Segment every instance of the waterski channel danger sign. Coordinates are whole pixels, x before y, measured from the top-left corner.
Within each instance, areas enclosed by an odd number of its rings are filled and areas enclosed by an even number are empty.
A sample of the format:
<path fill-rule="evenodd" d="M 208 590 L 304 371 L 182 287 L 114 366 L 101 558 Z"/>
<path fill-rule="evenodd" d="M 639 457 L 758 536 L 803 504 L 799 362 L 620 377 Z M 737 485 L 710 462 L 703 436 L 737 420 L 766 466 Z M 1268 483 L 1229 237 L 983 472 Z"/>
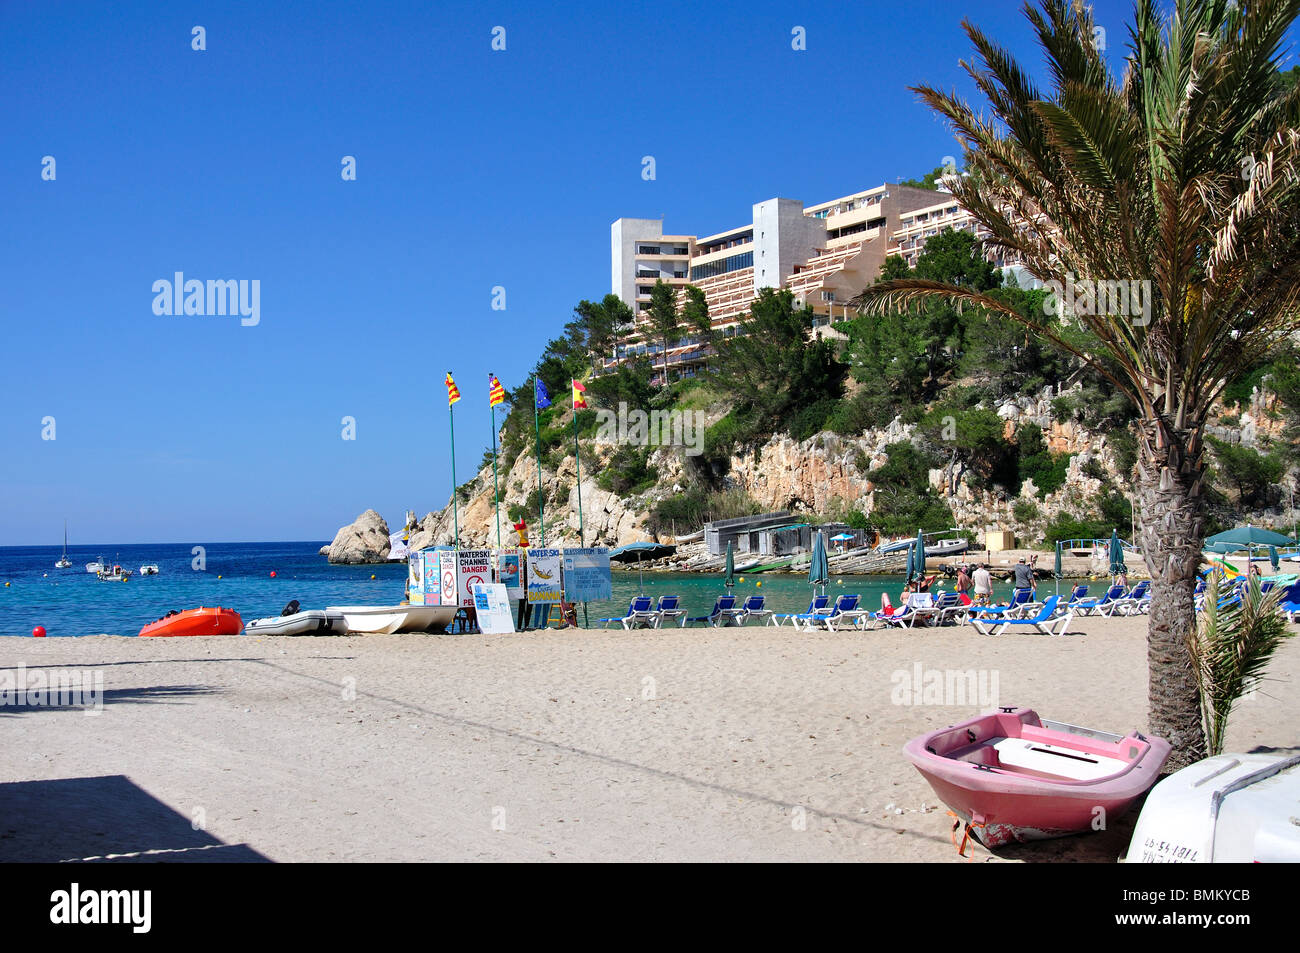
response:
<path fill-rule="evenodd" d="M 458 568 L 459 576 L 458 589 L 460 606 L 470 608 L 475 607 L 474 586 L 493 583 L 493 554 L 491 550 L 459 550 L 458 555 Z"/>

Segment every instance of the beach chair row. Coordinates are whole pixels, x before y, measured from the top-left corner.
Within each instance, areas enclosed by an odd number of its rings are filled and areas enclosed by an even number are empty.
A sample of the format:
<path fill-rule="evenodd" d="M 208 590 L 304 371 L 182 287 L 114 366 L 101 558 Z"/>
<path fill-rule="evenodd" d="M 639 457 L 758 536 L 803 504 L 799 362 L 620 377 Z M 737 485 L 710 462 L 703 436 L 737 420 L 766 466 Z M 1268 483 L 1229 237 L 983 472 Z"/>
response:
<path fill-rule="evenodd" d="M 1075 586 L 1068 596 L 1054 595 L 1037 602 L 1032 589 L 1016 589 L 1006 605 L 974 606 L 954 592 L 912 593 L 895 609 L 884 596 L 878 613 L 860 607 L 860 596 L 846 593 L 832 600 L 829 595 L 816 595 L 803 613 L 777 613 L 765 608 L 765 597 L 753 594 L 740 602 L 735 595 L 719 596 L 708 615 L 689 617 L 676 595 L 661 596 L 656 604 L 650 595 L 634 597 L 625 616 L 597 620 L 603 624 L 618 624 L 626 629 L 698 624 L 714 627 L 745 625 L 752 621 L 808 631 L 941 625 L 970 623 L 982 634 L 994 635 L 1014 629 L 1029 629 L 1046 634 L 1063 634 L 1075 616 L 1127 616 L 1149 612 L 1151 583 L 1145 579 L 1129 589 L 1121 585 L 1110 586 L 1100 597 L 1090 597 L 1088 585 Z M 1300 582 L 1288 607 L 1283 610 L 1300 618 Z"/>

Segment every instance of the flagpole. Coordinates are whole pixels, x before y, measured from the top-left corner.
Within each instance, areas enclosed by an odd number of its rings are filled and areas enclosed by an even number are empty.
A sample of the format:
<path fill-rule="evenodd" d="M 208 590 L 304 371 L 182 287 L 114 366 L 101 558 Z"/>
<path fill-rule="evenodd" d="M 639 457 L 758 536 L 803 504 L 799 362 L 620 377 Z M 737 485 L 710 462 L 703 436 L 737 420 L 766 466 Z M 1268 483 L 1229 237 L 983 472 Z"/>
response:
<path fill-rule="evenodd" d="M 455 534 L 454 543 L 455 549 L 459 550 L 458 507 L 457 499 L 458 491 L 454 454 L 454 402 L 449 397 L 449 408 L 450 436 L 451 440 L 450 451 L 453 485 L 452 496 Z M 451 380 L 451 376 L 448 372 L 448 379 Z"/>
<path fill-rule="evenodd" d="M 538 476 L 538 492 L 539 518 L 541 526 L 539 541 L 539 547 L 545 547 L 544 495 L 542 480 L 540 429 L 540 413 L 538 405 L 538 395 L 537 388 L 538 376 L 535 372 L 534 379 L 534 408 L 535 414 L 536 456 Z"/>
<path fill-rule="evenodd" d="M 573 412 L 573 423 L 575 450 L 575 458 L 577 481 L 577 492 L 580 538 L 580 546 L 585 548 L 585 537 L 583 527 L 583 521 L 581 491 L 581 474 L 577 420 L 577 408 Z"/>
<path fill-rule="evenodd" d="M 583 521 L 581 491 L 581 472 L 577 420 L 578 407 L 574 406 L 573 411 L 573 424 L 575 448 L 575 457 L 580 538 L 580 547 L 585 548 L 585 535 L 583 527 Z M 589 623 L 587 616 L 587 604 L 584 600 L 583 607 L 583 627 L 588 629 Z M 577 394 L 576 387 L 571 387 L 571 395 L 576 398 Z"/>
<path fill-rule="evenodd" d="M 498 550 L 502 549 L 499 506 L 499 491 L 497 457 L 497 429 L 495 425 L 495 404 L 490 406 L 492 428 L 492 438 L 494 485 L 494 501 L 496 521 L 496 531 L 498 543 Z"/>

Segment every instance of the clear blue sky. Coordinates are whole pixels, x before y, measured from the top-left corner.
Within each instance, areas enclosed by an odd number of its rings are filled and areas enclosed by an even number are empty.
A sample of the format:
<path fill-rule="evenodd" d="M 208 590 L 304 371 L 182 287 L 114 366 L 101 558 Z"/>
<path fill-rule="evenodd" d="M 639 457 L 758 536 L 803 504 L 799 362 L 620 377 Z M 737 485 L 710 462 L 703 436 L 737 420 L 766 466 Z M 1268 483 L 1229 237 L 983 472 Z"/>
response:
<path fill-rule="evenodd" d="M 958 24 L 964 11 L 1038 67 L 1027 27 L 1010 0 L 885 3 L 513 3 L 41 3 L 0 1 L 0 278 L 0 546 L 59 542 L 65 516 L 78 543 L 326 538 L 368 506 L 391 519 L 444 506 L 450 493 L 444 371 L 452 370 L 465 397 L 457 406 L 457 477 L 467 480 L 489 440 L 486 372 L 515 387 L 579 301 L 609 291 L 609 225 L 617 216 L 664 217 L 669 232 L 702 234 L 748 221 L 751 203 L 777 195 L 813 202 L 929 171 L 956 148 L 950 135 L 905 88 L 919 80 L 971 89 L 957 64 L 970 50 Z M 245 328 L 233 317 L 155 316 L 152 283 L 179 270 L 189 278 L 261 280 L 260 325 Z M 1097 0 L 1113 57 L 1122 53 L 1129 2 Z M 342 156 L 357 157 L 357 181 L 341 181 Z M 657 158 L 657 180 L 641 180 L 641 156 Z M 192 26 L 206 28 L 206 52 L 191 50 Z M 791 50 L 793 26 L 806 27 L 807 51 Z M 490 309 L 494 285 L 507 289 L 506 311 Z M 490 49 L 494 26 L 506 27 L 506 51 Z M 341 440 L 343 416 L 355 417 L 357 440 Z M 55 157 L 57 179 L 41 180 L 43 156 Z M 44 417 L 55 417 L 56 440 L 41 440 Z"/>

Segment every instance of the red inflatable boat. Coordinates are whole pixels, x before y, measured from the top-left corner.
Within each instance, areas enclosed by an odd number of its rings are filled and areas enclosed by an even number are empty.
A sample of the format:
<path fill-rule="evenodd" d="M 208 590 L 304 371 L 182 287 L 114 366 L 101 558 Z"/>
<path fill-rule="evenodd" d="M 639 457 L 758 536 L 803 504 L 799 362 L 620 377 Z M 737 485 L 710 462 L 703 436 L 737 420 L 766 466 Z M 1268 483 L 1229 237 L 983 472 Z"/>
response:
<path fill-rule="evenodd" d="M 198 608 L 170 614 L 142 628 L 139 637 L 161 637 L 215 635 L 236 635 L 242 631 L 243 625 L 240 615 L 234 610 L 217 607 L 213 608 Z"/>

